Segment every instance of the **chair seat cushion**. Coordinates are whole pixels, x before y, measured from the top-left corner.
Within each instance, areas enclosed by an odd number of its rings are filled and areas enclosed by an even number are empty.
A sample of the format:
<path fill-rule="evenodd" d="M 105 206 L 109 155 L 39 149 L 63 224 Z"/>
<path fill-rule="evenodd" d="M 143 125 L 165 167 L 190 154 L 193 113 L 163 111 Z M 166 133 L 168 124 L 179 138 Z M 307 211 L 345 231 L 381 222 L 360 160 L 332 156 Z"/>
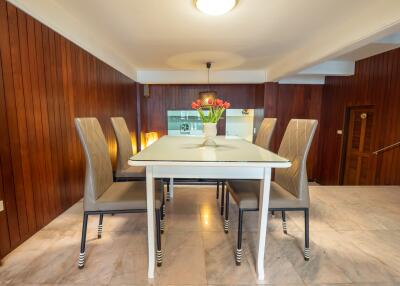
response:
<path fill-rule="evenodd" d="M 120 182 L 114 183 L 97 199 L 93 210 L 100 210 L 104 211 L 113 210 L 143 210 L 147 209 L 146 198 L 146 183 L 143 181 L 133 181 L 131 182 Z M 161 182 L 157 180 L 155 182 L 155 208 L 161 208 L 162 199 Z"/>
<path fill-rule="evenodd" d="M 234 199 L 240 208 L 247 209 L 258 209 L 259 204 L 259 200 L 260 180 L 231 180 L 227 182 L 227 187 L 231 194 Z M 289 192 L 284 189 L 278 184 L 275 182 L 271 182 L 270 195 L 269 208 L 304 208 L 309 207 L 307 202 L 301 200 L 297 198 Z"/>
<path fill-rule="evenodd" d="M 121 171 L 117 171 L 115 175 L 118 178 L 145 178 L 146 176 L 146 169 L 145 167 L 141 167 L 131 166 Z"/>

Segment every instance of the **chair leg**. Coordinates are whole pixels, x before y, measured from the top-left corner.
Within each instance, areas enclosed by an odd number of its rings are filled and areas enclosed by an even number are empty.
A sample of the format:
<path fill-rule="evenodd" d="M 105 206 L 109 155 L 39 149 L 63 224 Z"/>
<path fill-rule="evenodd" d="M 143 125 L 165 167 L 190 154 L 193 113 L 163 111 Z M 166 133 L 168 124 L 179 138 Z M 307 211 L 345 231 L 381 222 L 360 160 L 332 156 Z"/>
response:
<path fill-rule="evenodd" d="M 236 265 L 239 266 L 241 265 L 242 249 L 242 234 L 243 218 L 244 210 L 240 209 L 239 209 L 238 228 L 237 248 L 236 251 Z"/>
<path fill-rule="evenodd" d="M 165 215 L 165 203 L 163 202 L 161 206 L 160 213 L 160 228 L 161 234 L 164 233 L 165 221 L 164 219 Z"/>
<path fill-rule="evenodd" d="M 170 191 L 170 187 L 169 180 L 166 181 L 167 187 L 167 201 L 170 201 L 171 197 Z"/>
<path fill-rule="evenodd" d="M 225 189 L 225 185 L 223 181 L 220 183 L 222 184 L 221 195 L 221 200 L 220 211 L 220 215 L 223 216 L 224 214 L 224 205 Z"/>
<path fill-rule="evenodd" d="M 305 225 L 305 243 L 304 254 L 304 258 L 307 262 L 310 258 L 310 254 L 309 241 L 309 209 L 305 209 L 304 211 Z"/>
<path fill-rule="evenodd" d="M 166 215 L 166 211 L 165 196 L 164 189 L 164 185 L 162 182 L 161 192 L 162 190 L 162 215 L 163 213 L 162 220 Z"/>
<path fill-rule="evenodd" d="M 282 225 L 284 234 L 287 234 L 287 228 L 286 215 L 285 211 L 282 211 Z"/>
<path fill-rule="evenodd" d="M 274 217 L 275 215 L 275 211 L 271 211 L 271 216 Z"/>
<path fill-rule="evenodd" d="M 217 181 L 216 197 L 217 201 L 219 198 L 219 193 L 220 185 L 220 181 Z"/>
<path fill-rule="evenodd" d="M 157 239 L 157 248 L 156 255 L 157 265 L 158 267 L 162 265 L 162 258 L 163 256 L 161 246 L 161 223 L 160 225 L 161 219 L 161 211 L 160 209 L 156 209 L 156 217 Z"/>
<path fill-rule="evenodd" d="M 85 211 L 83 218 L 82 234 L 80 251 L 78 263 L 78 268 L 81 269 L 84 267 L 85 261 L 85 251 L 86 241 L 87 225 L 88 219 L 88 215 Z"/>
<path fill-rule="evenodd" d="M 103 214 L 100 214 L 98 228 L 98 238 L 99 240 L 102 236 L 103 226 Z"/>
<path fill-rule="evenodd" d="M 117 177 L 115 177 L 114 181 L 117 182 L 119 182 L 121 180 Z M 116 214 L 112 213 L 111 216 L 114 216 Z M 101 237 L 101 236 L 100 235 L 100 237 Z"/>
<path fill-rule="evenodd" d="M 228 233 L 229 229 L 229 208 L 230 198 L 229 196 L 230 194 L 228 190 L 226 190 L 225 205 L 225 213 L 224 228 L 224 232 L 227 233 Z"/>

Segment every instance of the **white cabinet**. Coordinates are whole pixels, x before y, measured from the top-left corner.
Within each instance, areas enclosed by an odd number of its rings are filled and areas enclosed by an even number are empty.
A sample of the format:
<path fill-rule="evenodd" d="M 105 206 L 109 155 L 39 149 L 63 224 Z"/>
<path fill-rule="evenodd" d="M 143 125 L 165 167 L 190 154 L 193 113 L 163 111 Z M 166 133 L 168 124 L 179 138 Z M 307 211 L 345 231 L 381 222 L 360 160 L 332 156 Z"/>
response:
<path fill-rule="evenodd" d="M 196 110 L 167 110 L 167 119 L 168 135 L 179 136 L 203 136 L 203 125 Z M 228 109 L 222 117 L 219 124 L 226 124 L 226 134 L 224 135 L 243 138 L 252 143 L 254 128 L 254 109 Z M 205 114 L 207 114 L 206 110 Z"/>
<path fill-rule="evenodd" d="M 254 126 L 254 109 L 228 109 L 226 113 L 226 136 L 234 136 L 242 138 L 252 143 L 253 138 Z"/>

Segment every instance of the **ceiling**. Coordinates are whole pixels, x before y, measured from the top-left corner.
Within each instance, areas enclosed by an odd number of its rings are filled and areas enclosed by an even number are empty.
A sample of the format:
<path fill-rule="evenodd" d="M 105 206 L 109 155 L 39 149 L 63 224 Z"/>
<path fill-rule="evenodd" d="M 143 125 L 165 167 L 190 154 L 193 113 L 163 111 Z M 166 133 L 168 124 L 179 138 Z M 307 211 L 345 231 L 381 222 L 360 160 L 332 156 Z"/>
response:
<path fill-rule="evenodd" d="M 342 55 L 338 57 L 339 60 L 350 61 L 357 61 L 381 53 L 400 47 L 400 32 L 396 32 L 385 37 L 380 38 L 375 41 L 369 43 L 359 48 Z"/>
<path fill-rule="evenodd" d="M 9 0 L 16 5 L 101 58 L 135 79 L 139 73 L 178 71 L 204 71 L 206 61 L 213 61 L 213 71 L 237 71 L 258 73 L 257 80 L 277 80 L 288 75 L 292 75 L 305 68 L 348 52 L 373 39 L 391 32 L 400 22 L 400 1 L 396 0 L 263 0 L 241 0 L 233 10 L 223 16 L 209 16 L 200 12 L 195 8 L 193 0 L 47 0 Z M 205 81 L 202 76 L 198 81 Z"/>

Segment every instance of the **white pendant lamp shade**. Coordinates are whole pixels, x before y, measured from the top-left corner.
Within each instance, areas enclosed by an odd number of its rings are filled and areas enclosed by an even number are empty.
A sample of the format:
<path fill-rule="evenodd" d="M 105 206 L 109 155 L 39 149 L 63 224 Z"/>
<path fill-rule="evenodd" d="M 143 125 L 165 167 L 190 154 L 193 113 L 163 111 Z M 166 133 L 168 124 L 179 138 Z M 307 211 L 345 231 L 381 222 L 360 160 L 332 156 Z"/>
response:
<path fill-rule="evenodd" d="M 237 1 L 235 0 L 196 0 L 196 7 L 202 12 L 206 14 L 215 16 L 224 14 L 230 11 L 236 5 Z"/>

